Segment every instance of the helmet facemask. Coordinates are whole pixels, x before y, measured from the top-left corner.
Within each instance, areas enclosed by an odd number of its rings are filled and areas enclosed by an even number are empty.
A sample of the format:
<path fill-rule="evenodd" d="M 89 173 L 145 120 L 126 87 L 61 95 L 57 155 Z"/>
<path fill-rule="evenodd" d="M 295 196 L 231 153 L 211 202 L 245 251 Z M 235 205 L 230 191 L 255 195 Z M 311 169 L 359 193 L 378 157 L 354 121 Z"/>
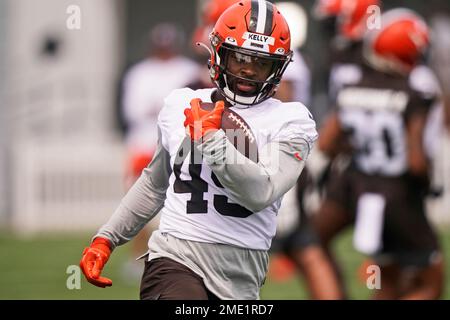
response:
<path fill-rule="evenodd" d="M 232 104 L 239 104 L 247 106 L 258 104 L 268 99 L 274 95 L 278 87 L 284 72 L 287 66 L 292 59 L 292 53 L 285 55 L 279 55 L 251 50 L 233 45 L 219 40 L 217 35 L 211 35 L 211 43 L 213 50 L 213 58 L 210 66 L 211 76 L 221 94 Z M 250 77 L 237 74 L 233 74 L 229 67 L 230 59 L 241 60 L 243 64 L 248 63 L 253 63 L 260 66 L 263 65 L 262 69 L 266 70 L 267 76 L 262 79 L 260 73 Z M 240 90 L 245 87 L 248 90 Z M 249 88 L 253 86 L 253 91 Z"/>

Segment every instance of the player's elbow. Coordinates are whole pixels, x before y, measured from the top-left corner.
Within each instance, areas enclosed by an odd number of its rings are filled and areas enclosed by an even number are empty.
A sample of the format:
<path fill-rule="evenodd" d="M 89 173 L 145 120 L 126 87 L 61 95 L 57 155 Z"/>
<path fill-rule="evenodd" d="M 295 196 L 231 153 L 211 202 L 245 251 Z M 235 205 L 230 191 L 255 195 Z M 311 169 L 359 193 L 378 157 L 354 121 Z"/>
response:
<path fill-rule="evenodd" d="M 247 196 L 245 199 L 246 203 L 246 205 L 245 205 L 247 209 L 253 212 L 257 212 L 261 211 L 266 208 L 273 203 L 273 199 L 271 190 L 260 190 L 261 192 L 256 193 L 251 196 Z"/>
<path fill-rule="evenodd" d="M 246 204 L 246 208 L 254 213 L 262 211 L 264 209 L 269 206 L 269 204 L 258 201 L 251 201 L 253 202 L 249 202 Z"/>

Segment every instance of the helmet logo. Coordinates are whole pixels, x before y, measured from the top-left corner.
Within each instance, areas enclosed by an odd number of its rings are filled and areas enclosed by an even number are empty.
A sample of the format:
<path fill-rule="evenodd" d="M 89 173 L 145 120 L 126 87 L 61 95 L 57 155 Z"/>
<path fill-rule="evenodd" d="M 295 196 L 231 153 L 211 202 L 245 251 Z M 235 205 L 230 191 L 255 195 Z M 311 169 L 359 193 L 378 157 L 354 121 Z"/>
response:
<path fill-rule="evenodd" d="M 225 41 L 227 43 L 231 44 L 236 45 L 237 42 L 235 38 L 231 37 L 227 37 Z"/>

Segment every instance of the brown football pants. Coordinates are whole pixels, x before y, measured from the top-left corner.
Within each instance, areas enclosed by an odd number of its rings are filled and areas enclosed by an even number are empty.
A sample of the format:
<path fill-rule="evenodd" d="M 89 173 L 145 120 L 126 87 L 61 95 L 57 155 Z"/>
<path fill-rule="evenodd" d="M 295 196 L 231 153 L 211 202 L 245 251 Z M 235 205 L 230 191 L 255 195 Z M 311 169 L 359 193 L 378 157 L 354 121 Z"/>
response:
<path fill-rule="evenodd" d="M 145 261 L 145 266 L 140 289 L 140 300 L 218 300 L 218 298 L 206 288 L 201 277 L 185 266 L 168 258 L 160 258 L 149 261 Z"/>

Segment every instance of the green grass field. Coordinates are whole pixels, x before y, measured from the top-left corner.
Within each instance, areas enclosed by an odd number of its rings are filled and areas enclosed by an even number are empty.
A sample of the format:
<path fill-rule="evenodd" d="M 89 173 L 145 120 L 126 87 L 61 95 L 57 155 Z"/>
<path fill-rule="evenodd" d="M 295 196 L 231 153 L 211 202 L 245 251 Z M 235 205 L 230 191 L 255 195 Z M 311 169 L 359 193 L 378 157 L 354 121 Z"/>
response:
<path fill-rule="evenodd" d="M 113 287 L 104 289 L 95 287 L 86 282 L 83 277 L 81 281 L 81 288 L 70 290 L 66 287 L 66 281 L 70 275 L 66 273 L 68 266 L 78 264 L 83 249 L 89 242 L 91 234 L 75 235 L 44 235 L 28 239 L 19 238 L 4 232 L 0 232 L 0 299 L 138 299 L 139 285 L 139 280 L 125 282 L 121 274 L 123 265 L 128 257 L 129 249 L 128 245 L 116 249 L 104 270 L 104 275 L 113 279 Z M 351 244 L 351 232 L 349 231 L 338 239 L 336 245 L 337 255 L 343 266 L 351 299 L 367 299 L 371 293 L 364 284 L 357 280 L 356 271 L 364 257 L 353 250 Z M 268 280 L 262 290 L 261 299 L 308 299 L 300 277 L 287 282 L 278 283 Z M 450 252 L 450 232 L 440 232 L 444 252 Z M 447 281 L 443 299 L 450 299 L 450 280 Z"/>

